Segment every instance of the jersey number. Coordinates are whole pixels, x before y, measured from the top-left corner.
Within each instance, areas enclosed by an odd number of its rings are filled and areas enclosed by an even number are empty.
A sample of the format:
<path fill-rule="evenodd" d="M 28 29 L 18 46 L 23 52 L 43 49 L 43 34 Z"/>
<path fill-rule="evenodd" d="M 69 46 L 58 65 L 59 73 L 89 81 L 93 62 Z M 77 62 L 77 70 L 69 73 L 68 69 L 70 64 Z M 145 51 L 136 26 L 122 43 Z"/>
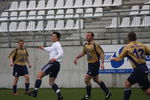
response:
<path fill-rule="evenodd" d="M 136 55 L 137 58 L 142 58 L 144 55 L 144 51 L 145 50 L 141 49 L 136 50 L 138 49 L 134 49 L 133 54 Z"/>

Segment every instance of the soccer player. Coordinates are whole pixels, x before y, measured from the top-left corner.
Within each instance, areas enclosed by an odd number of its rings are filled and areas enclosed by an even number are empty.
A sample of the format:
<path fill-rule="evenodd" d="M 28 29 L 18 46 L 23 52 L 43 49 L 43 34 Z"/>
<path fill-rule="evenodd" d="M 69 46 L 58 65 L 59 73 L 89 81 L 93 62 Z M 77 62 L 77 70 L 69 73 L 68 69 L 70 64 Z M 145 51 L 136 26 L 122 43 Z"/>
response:
<path fill-rule="evenodd" d="M 51 39 L 53 43 L 51 47 L 39 47 L 42 49 L 48 52 L 49 54 L 49 60 L 47 64 L 42 67 L 40 72 L 38 73 L 36 83 L 35 81 L 35 86 L 34 91 L 30 92 L 30 94 L 28 95 L 35 97 L 37 97 L 38 91 L 38 90 L 40 87 L 42 82 L 42 78 L 47 75 L 49 75 L 49 83 L 52 88 L 56 93 L 58 97 L 58 100 L 62 100 L 63 99 L 63 95 L 62 97 L 61 92 L 58 86 L 55 82 L 55 80 L 60 69 L 60 63 L 62 60 L 63 54 L 63 50 L 60 43 L 59 42 L 61 36 L 59 32 L 53 32 L 51 36 Z"/>
<path fill-rule="evenodd" d="M 29 68 L 31 68 L 31 66 L 29 62 L 28 57 L 29 55 L 27 50 L 24 46 L 24 42 L 23 40 L 19 40 L 18 43 L 18 47 L 17 47 L 13 50 L 9 56 L 10 60 L 10 66 L 14 67 L 13 68 L 13 75 L 15 78 L 13 84 L 13 93 L 14 95 L 18 95 L 17 90 L 17 83 L 19 79 L 19 76 L 24 76 L 25 80 L 25 94 L 28 94 L 29 86 L 29 75 L 27 67 L 28 64 Z"/>
<path fill-rule="evenodd" d="M 120 55 L 117 57 L 112 58 L 112 60 L 116 61 L 120 61 L 121 60 L 125 57 L 128 57 L 129 58 L 133 68 L 134 69 L 132 73 L 125 82 L 125 84 L 124 95 L 123 100 L 129 100 L 131 93 L 131 86 L 136 83 L 138 83 L 140 87 L 145 93 L 145 94 L 150 95 L 150 83 L 148 79 L 148 69 L 146 65 L 145 56 L 145 55 L 149 55 L 150 53 L 150 48 L 145 45 L 141 43 L 136 41 L 137 39 L 136 34 L 133 32 L 132 32 L 128 34 L 128 42 L 129 42 L 123 49 Z"/>
<path fill-rule="evenodd" d="M 84 96 L 82 99 L 83 100 L 87 100 L 91 98 L 91 87 L 92 87 L 91 83 L 91 79 L 93 79 L 93 81 L 97 83 L 103 91 L 104 91 L 106 100 L 110 98 L 111 94 L 111 93 L 107 88 L 105 85 L 105 83 L 101 80 L 99 78 L 99 68 L 102 67 L 100 68 L 104 69 L 104 52 L 102 48 L 101 48 L 99 44 L 94 41 L 94 33 L 92 32 L 87 32 L 86 37 L 87 43 L 84 45 L 83 50 L 74 60 L 74 63 L 77 64 L 77 60 L 85 55 L 87 55 L 88 65 L 88 70 L 86 75 L 85 76 L 86 92 L 85 98 Z M 100 58 L 101 60 L 101 65 L 100 62 Z"/>

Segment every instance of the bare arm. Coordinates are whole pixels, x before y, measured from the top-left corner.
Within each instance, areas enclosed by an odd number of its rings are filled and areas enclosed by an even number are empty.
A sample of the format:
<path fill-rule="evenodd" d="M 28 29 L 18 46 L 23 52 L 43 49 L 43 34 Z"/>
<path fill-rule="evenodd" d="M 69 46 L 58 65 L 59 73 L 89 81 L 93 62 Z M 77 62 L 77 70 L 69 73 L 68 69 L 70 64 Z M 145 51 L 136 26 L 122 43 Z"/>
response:
<path fill-rule="evenodd" d="M 74 64 L 77 64 L 77 60 L 84 56 L 85 55 L 82 51 L 78 56 L 76 56 L 74 60 Z"/>
<path fill-rule="evenodd" d="M 14 58 L 10 57 L 10 66 L 14 66 L 13 59 Z"/>
<path fill-rule="evenodd" d="M 28 58 L 27 56 L 27 63 L 30 69 L 32 67 Z"/>
<path fill-rule="evenodd" d="M 104 68 L 104 61 L 105 57 L 103 52 L 100 57 L 101 60 L 101 64 L 100 66 L 103 70 Z"/>

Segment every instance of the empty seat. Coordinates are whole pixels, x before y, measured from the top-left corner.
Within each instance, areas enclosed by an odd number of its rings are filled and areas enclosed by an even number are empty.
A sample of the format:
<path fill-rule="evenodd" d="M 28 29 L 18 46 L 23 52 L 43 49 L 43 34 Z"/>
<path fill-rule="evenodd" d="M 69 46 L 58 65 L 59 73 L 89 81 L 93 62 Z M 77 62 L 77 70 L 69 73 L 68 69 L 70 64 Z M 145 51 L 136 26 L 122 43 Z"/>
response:
<path fill-rule="evenodd" d="M 43 10 L 42 10 L 38 11 L 38 13 L 36 19 L 44 19 L 45 11 Z"/>
<path fill-rule="evenodd" d="M 10 6 L 9 10 L 17 10 L 18 8 L 18 1 L 13 1 Z"/>
<path fill-rule="evenodd" d="M 134 7 L 133 5 L 129 14 L 130 15 L 138 15 L 139 13 L 139 5 L 135 5 Z M 133 11 L 132 12 L 132 10 L 133 10 Z"/>
<path fill-rule="evenodd" d="M 122 4 L 122 0 L 114 0 L 113 5 L 114 6 L 121 6 Z"/>
<path fill-rule="evenodd" d="M 62 8 L 64 5 L 64 0 L 57 0 L 55 7 L 56 8 Z"/>
<path fill-rule="evenodd" d="M 49 19 L 54 18 L 54 10 L 49 10 L 47 13 L 46 19 Z"/>
<path fill-rule="evenodd" d="M 35 31 L 35 21 L 30 21 L 28 22 L 27 31 Z"/>
<path fill-rule="evenodd" d="M 47 23 L 45 30 L 54 30 L 55 24 L 53 20 L 49 20 Z"/>
<path fill-rule="evenodd" d="M 43 21 L 38 21 L 37 25 L 35 30 L 37 31 L 41 31 L 45 28 L 42 27 L 44 26 Z"/>
<path fill-rule="evenodd" d="M 64 29 L 64 20 L 57 20 L 57 21 L 56 25 L 55 30 L 60 30 Z"/>
<path fill-rule="evenodd" d="M 17 20 L 18 16 L 18 12 L 14 11 L 16 12 L 11 12 L 10 15 L 10 20 Z"/>
<path fill-rule="evenodd" d="M 27 19 L 35 19 L 36 17 L 36 11 L 30 11 Z"/>
<path fill-rule="evenodd" d="M 91 7 L 93 3 L 93 0 L 85 0 L 84 5 L 82 6 L 87 7 Z"/>
<path fill-rule="evenodd" d="M 93 15 L 93 8 L 87 8 L 85 13 L 84 16 L 85 17 L 92 17 Z"/>
<path fill-rule="evenodd" d="M 8 19 L 8 12 L 2 12 L 1 16 L 0 17 L 0 21 L 4 21 Z"/>
<path fill-rule="evenodd" d="M 103 8 L 96 8 L 94 15 L 95 16 L 99 17 L 97 16 L 103 16 Z"/>
<path fill-rule="evenodd" d="M 10 22 L 9 27 L 9 31 L 12 32 L 16 31 L 17 29 L 17 22 Z"/>
<path fill-rule="evenodd" d="M 117 25 L 118 21 L 117 23 L 117 17 L 113 17 L 115 18 L 112 18 L 111 24 L 106 28 L 115 28 L 119 25 Z"/>
<path fill-rule="evenodd" d="M 19 24 L 17 30 L 18 31 L 26 31 L 26 21 L 23 21 L 19 22 Z"/>
<path fill-rule="evenodd" d="M 141 26 L 145 26 L 143 27 L 147 26 L 150 26 L 150 16 L 145 16 L 142 22 Z"/>
<path fill-rule="evenodd" d="M 141 24 L 140 17 L 134 17 L 132 23 L 131 22 L 131 27 L 139 27 Z"/>
<path fill-rule="evenodd" d="M 66 24 L 65 29 L 73 29 L 74 27 L 74 20 L 67 20 Z"/>
<path fill-rule="evenodd" d="M 8 23 L 6 22 L 2 22 L 0 26 L 0 32 L 8 32 Z"/>
<path fill-rule="evenodd" d="M 95 0 L 95 3 L 94 1 L 93 6 L 102 6 L 103 0 Z"/>
<path fill-rule="evenodd" d="M 55 18 L 63 18 L 64 16 L 64 10 L 57 10 L 57 12 Z"/>
<path fill-rule="evenodd" d="M 64 7 L 66 8 L 73 7 L 73 0 L 67 0 Z"/>
<path fill-rule="evenodd" d="M 124 17 L 122 20 L 121 25 L 118 27 L 129 27 L 130 25 L 130 17 Z"/>
<path fill-rule="evenodd" d="M 83 0 L 75 0 L 74 8 L 75 7 L 82 7 L 83 5 Z"/>
<path fill-rule="evenodd" d="M 30 0 L 28 5 L 28 9 L 35 9 L 36 7 L 36 1 L 34 0 Z"/>
<path fill-rule="evenodd" d="M 144 10 L 139 13 L 141 14 L 150 14 L 150 10 L 149 12 L 150 8 L 150 5 L 143 5 L 141 10 Z"/>
<path fill-rule="evenodd" d="M 83 27 L 83 20 L 81 18 L 80 20 L 76 20 L 76 22 L 74 28 L 75 29 L 82 29 Z"/>
<path fill-rule="evenodd" d="M 83 16 L 83 9 L 76 9 L 76 12 L 74 17 L 79 17 L 79 15 Z"/>
<path fill-rule="evenodd" d="M 112 6 L 112 0 L 104 0 L 103 6 Z"/>
<path fill-rule="evenodd" d="M 18 20 L 25 20 L 27 17 L 27 12 L 25 11 L 21 11 L 19 15 Z"/>
<path fill-rule="evenodd" d="M 21 10 L 26 10 L 27 8 L 27 1 L 20 1 L 20 4 L 18 9 Z"/>
<path fill-rule="evenodd" d="M 46 9 L 54 8 L 54 0 L 48 0 L 46 7 Z"/>
<path fill-rule="evenodd" d="M 68 18 L 73 17 L 74 13 L 73 14 L 73 9 L 67 9 L 65 16 L 65 18 Z"/>
<path fill-rule="evenodd" d="M 39 0 L 37 7 L 37 9 L 44 9 L 45 7 L 45 0 Z"/>

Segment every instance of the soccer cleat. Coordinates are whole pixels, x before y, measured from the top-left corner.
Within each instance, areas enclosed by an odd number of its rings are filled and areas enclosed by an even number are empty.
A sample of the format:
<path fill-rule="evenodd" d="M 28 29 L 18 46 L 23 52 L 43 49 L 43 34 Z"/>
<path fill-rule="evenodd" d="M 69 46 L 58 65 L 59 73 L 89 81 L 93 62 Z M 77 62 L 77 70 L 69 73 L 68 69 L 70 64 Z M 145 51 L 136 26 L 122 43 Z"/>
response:
<path fill-rule="evenodd" d="M 28 95 L 33 97 L 37 97 L 37 93 L 34 91 L 32 91 L 28 93 Z"/>
<path fill-rule="evenodd" d="M 57 100 L 63 100 L 63 96 L 59 96 Z"/>
<path fill-rule="evenodd" d="M 105 100 L 108 100 L 112 95 L 113 94 L 109 91 L 105 96 Z"/>
<path fill-rule="evenodd" d="M 23 94 L 28 95 L 31 93 L 28 91 L 27 91 Z"/>
<path fill-rule="evenodd" d="M 88 100 L 92 97 L 87 95 L 80 100 Z"/>

